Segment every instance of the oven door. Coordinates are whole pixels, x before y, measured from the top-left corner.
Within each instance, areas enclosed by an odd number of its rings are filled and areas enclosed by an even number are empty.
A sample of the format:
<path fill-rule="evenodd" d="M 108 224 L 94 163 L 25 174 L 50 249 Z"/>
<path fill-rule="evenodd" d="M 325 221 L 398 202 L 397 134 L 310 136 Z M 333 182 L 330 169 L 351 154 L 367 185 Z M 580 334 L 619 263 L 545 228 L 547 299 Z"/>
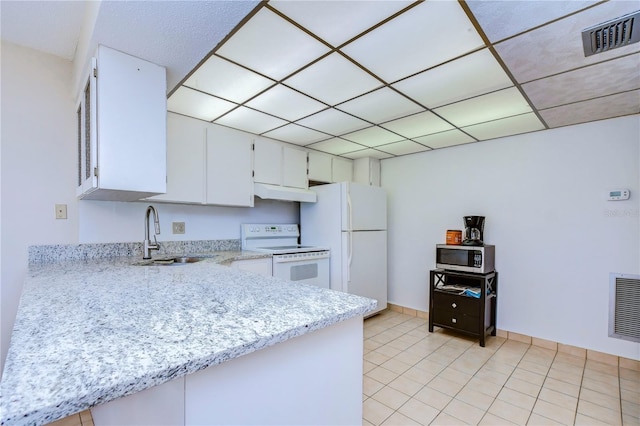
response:
<path fill-rule="evenodd" d="M 313 252 L 277 255 L 273 255 L 273 276 L 291 281 L 314 285 L 324 288 L 330 288 L 329 267 L 330 251 L 321 251 L 319 252 Z"/>

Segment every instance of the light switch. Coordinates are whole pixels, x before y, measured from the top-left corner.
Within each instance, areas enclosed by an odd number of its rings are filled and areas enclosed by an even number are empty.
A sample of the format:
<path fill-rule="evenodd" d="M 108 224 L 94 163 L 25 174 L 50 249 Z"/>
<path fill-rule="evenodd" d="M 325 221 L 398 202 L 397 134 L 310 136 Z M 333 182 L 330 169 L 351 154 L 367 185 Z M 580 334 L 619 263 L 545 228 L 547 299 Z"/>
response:
<path fill-rule="evenodd" d="M 55 204 L 55 218 L 58 219 L 67 219 L 67 205 L 65 204 Z"/>

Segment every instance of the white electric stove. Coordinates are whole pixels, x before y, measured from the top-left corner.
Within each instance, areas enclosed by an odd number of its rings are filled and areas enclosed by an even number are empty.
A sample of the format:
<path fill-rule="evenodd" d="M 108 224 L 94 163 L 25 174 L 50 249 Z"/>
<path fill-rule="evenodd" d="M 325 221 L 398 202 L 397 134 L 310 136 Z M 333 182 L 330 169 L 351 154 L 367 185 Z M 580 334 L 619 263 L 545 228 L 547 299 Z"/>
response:
<path fill-rule="evenodd" d="M 242 249 L 267 252 L 273 254 L 273 276 L 286 279 L 292 281 L 310 284 L 325 288 L 330 288 L 330 278 L 329 269 L 330 251 L 327 247 L 305 246 L 298 244 L 299 234 L 299 226 L 295 224 L 241 224 L 241 235 Z"/>

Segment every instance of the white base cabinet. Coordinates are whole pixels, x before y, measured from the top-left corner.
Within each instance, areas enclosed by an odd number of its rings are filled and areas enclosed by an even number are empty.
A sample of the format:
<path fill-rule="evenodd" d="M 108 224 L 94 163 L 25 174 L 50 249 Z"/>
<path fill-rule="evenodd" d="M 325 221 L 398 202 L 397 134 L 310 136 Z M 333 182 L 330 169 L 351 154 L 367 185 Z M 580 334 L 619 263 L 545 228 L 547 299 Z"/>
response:
<path fill-rule="evenodd" d="M 133 201 L 166 191 L 166 115 L 166 68 L 103 46 L 99 45 L 82 92 L 79 96 L 77 111 L 78 122 L 77 131 L 78 171 L 77 192 L 78 198 L 98 200 Z"/>
<path fill-rule="evenodd" d="M 176 425 L 282 425 L 286 424 L 331 425 L 354 425 L 362 423 L 363 318 L 356 317 L 257 351 L 135 394 L 93 407 L 91 410 L 95 426 L 120 424 L 155 425 L 167 424 Z"/>

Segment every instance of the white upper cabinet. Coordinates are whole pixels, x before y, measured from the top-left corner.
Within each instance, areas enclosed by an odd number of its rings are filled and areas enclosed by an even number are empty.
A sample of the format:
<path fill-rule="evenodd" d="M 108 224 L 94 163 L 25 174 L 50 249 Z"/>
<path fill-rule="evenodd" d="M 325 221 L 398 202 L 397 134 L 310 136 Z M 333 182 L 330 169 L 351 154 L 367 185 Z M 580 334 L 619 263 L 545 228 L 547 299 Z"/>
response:
<path fill-rule="evenodd" d="M 308 175 L 310 181 L 321 183 L 333 183 L 353 180 L 353 160 L 335 156 L 315 151 L 309 151 L 308 156 L 309 156 Z"/>
<path fill-rule="evenodd" d="M 353 174 L 354 182 L 372 186 L 380 186 L 381 182 L 381 167 L 379 159 L 368 157 L 363 157 L 353 161 Z"/>
<path fill-rule="evenodd" d="M 150 198 L 154 201 L 194 204 L 202 204 L 252 207 L 254 202 L 253 191 L 252 167 L 253 163 L 252 138 L 248 134 L 172 113 L 168 113 L 168 145 L 167 149 L 168 161 L 167 193 Z"/>
<path fill-rule="evenodd" d="M 205 139 L 206 131 L 204 122 L 169 112 L 167 120 L 167 193 L 150 198 L 155 201 L 199 204 L 203 203 L 205 187 Z"/>
<path fill-rule="evenodd" d="M 283 186 L 298 188 L 308 188 L 308 175 L 307 170 L 308 166 L 307 161 L 307 152 L 305 151 L 287 146 L 283 146 Z"/>
<path fill-rule="evenodd" d="M 315 182 L 328 183 L 332 183 L 332 157 L 331 155 L 315 151 L 309 151 L 308 156 L 309 160 L 308 169 L 308 179 Z"/>
<path fill-rule="evenodd" d="M 282 175 L 283 161 L 282 144 L 272 140 L 261 138 L 255 139 L 254 158 L 254 181 L 257 182 L 276 185 L 282 185 Z"/>
<path fill-rule="evenodd" d="M 271 140 L 263 138 L 258 138 L 255 140 L 254 161 L 254 182 L 303 189 L 308 189 L 307 164 L 307 153 L 306 151 Z"/>
<path fill-rule="evenodd" d="M 167 168 L 166 127 L 166 73 L 165 68 L 101 45 L 98 49 L 77 104 L 78 128 L 78 170 L 77 195 L 84 199 L 130 201 L 166 192 Z"/>
<path fill-rule="evenodd" d="M 333 157 L 332 162 L 332 181 L 334 182 L 353 181 L 353 164 L 352 160 L 339 157 Z"/>
<path fill-rule="evenodd" d="M 253 207 L 254 203 L 253 182 L 253 141 L 249 135 L 219 126 L 212 125 L 207 127 L 206 138 L 206 204 Z"/>

